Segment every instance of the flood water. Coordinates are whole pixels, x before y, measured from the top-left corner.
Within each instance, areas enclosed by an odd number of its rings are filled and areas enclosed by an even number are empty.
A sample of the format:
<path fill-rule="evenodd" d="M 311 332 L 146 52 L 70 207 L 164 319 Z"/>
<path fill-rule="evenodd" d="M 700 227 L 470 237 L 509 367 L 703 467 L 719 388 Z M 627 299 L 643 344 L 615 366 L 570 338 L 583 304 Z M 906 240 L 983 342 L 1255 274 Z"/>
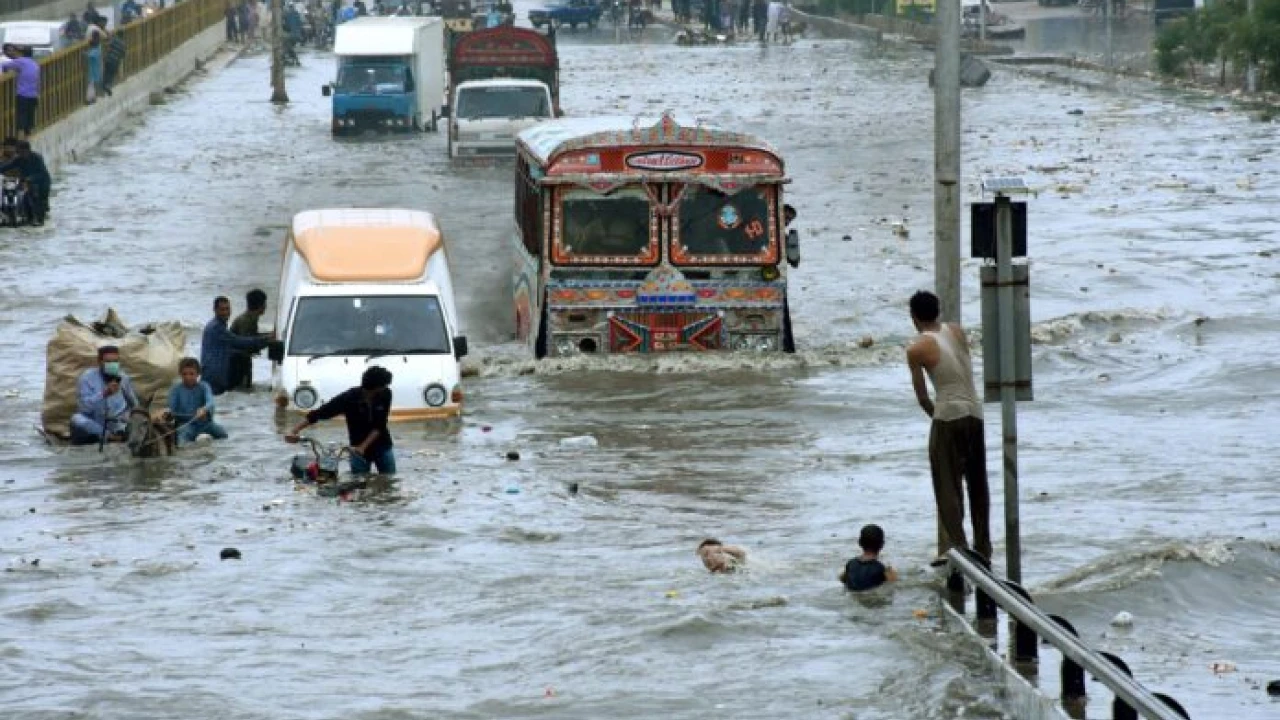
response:
<path fill-rule="evenodd" d="M 684 113 L 768 137 L 786 157 L 806 258 L 790 279 L 798 354 L 532 361 L 514 341 L 509 284 L 510 170 L 449 168 L 442 136 L 333 141 L 320 85 L 332 78 L 332 58 L 313 53 L 289 73 L 290 106 L 270 105 L 266 59 L 249 55 L 194 83 L 57 178 L 53 227 L 0 237 L 0 303 L 7 328 L 0 349 L 0 551 L 0 704 L 9 718 L 790 718 L 1002 718 L 1000 700 L 973 653 L 913 611 L 935 609 L 932 500 L 925 447 L 928 423 L 915 405 L 902 359 L 909 294 L 932 284 L 932 113 L 927 57 L 907 49 L 808 38 L 788 47 L 675 48 L 656 30 L 625 46 L 561 33 L 563 106 L 570 115 Z M 1280 375 L 1272 347 L 1280 244 L 1272 211 L 1280 193 L 1273 127 L 1220 104 L 1136 85 L 1119 92 L 1090 91 L 999 70 L 989 85 L 965 94 L 965 203 L 977 200 L 981 175 L 1019 175 L 1041 190 L 1029 210 L 1036 401 L 1020 406 L 1024 572 L 1029 589 L 1093 641 L 1122 654 L 1142 681 L 1179 699 L 1195 718 L 1274 719 L 1280 709 L 1256 683 L 1280 677 L 1272 630 L 1280 619 L 1273 432 Z M 436 211 L 448 235 L 464 325 L 472 346 L 465 418 L 452 424 L 394 426 L 401 475 L 352 504 L 293 492 L 279 418 L 267 392 L 225 398 L 218 411 L 233 439 L 145 463 L 91 449 L 50 449 L 37 436 L 45 344 L 61 316 L 95 317 L 111 305 L 129 322 L 181 319 L 193 354 L 213 297 L 263 287 L 274 297 L 282 230 L 301 209 L 339 205 L 412 206 Z M 834 578 L 865 522 L 880 522 L 904 582 L 872 599 L 847 597 Z M 692 551 L 708 535 L 748 546 L 750 571 L 730 578 L 705 574 Z M 997 566 L 1003 561 L 997 408 L 988 407 Z M 965 321 L 978 326 L 977 265 L 964 262 Z M 1106 624 L 1120 610 L 1134 614 L 1134 628 L 1119 634 Z M 218 561 L 226 546 L 240 548 L 243 561 Z M 1231 661 L 1238 671 L 1215 676 L 1216 661 Z M 561 441 L 590 434 L 597 447 Z M 346 438 L 337 424 L 320 436 Z"/>

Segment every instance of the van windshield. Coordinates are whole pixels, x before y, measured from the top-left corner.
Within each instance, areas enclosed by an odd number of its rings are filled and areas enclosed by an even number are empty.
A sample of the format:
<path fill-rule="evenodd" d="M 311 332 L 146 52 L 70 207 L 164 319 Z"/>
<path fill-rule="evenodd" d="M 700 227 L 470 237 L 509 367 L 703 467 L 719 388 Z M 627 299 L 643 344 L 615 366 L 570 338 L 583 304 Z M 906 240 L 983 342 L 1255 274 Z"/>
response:
<path fill-rule="evenodd" d="M 508 87 L 485 87 L 464 88 L 460 91 L 457 106 L 457 118 L 467 120 L 493 118 L 507 118 L 528 117 L 547 118 L 551 114 L 547 91 L 543 88 L 526 86 Z"/>
<path fill-rule="evenodd" d="M 376 296 L 346 296 L 304 297 L 298 300 L 289 336 L 288 354 L 296 356 L 398 354 L 449 354 L 450 343 L 439 299 L 435 296 Z"/>

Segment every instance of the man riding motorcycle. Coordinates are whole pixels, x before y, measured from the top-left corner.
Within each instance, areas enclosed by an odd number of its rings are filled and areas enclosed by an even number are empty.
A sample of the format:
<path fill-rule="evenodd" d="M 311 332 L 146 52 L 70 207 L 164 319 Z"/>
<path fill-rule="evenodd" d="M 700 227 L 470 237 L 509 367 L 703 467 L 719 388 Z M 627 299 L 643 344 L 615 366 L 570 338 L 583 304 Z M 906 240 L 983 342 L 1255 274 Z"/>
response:
<path fill-rule="evenodd" d="M 34 225 L 42 225 L 49 210 L 49 196 L 51 189 L 51 176 L 41 155 L 33 151 L 28 141 L 19 141 L 13 138 L 8 138 L 3 142 L 6 155 L 13 153 L 6 161 L 0 164 L 0 175 L 16 170 L 25 185 Z"/>

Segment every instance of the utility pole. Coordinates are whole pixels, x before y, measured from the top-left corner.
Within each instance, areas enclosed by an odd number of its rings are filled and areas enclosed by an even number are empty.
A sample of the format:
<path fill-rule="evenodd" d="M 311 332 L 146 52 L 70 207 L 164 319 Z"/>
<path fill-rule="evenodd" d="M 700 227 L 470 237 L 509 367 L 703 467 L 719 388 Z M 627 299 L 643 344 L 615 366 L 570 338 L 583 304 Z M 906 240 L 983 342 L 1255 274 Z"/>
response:
<path fill-rule="evenodd" d="M 935 22 L 937 34 L 934 81 L 935 101 L 935 193 L 934 202 L 935 266 L 935 289 L 941 303 L 941 320 L 945 322 L 959 322 L 961 308 L 960 285 L 960 217 L 961 127 L 960 69 L 961 0 L 937 0 Z"/>
<path fill-rule="evenodd" d="M 1250 53 L 1246 73 L 1246 88 L 1248 93 L 1252 94 L 1257 92 L 1258 88 L 1258 72 L 1256 59 L 1252 53 Z M 1247 13 L 1250 24 L 1256 24 L 1255 0 L 1247 0 Z"/>
<path fill-rule="evenodd" d="M 1105 38 L 1105 66 L 1108 71 L 1113 70 L 1113 22 L 1114 0 L 1101 0 L 1104 14 Z"/>
<path fill-rule="evenodd" d="M 271 0 L 271 61 L 271 79 L 272 91 L 271 102 L 279 104 L 288 103 L 289 99 L 286 91 L 284 70 L 282 0 Z"/>

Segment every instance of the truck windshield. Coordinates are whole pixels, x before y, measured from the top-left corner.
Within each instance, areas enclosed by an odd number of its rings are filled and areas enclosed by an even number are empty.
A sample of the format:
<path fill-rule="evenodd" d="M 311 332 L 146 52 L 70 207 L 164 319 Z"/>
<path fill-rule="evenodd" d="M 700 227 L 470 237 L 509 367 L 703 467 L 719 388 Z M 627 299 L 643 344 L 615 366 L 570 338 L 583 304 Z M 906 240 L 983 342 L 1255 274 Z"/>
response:
<path fill-rule="evenodd" d="M 561 205 L 562 231 L 558 241 L 563 255 L 578 259 L 605 261 L 610 257 L 634 261 L 637 257 L 651 254 L 650 203 L 646 194 L 638 188 L 625 188 L 605 197 L 588 190 L 574 189 L 563 196 Z"/>
<path fill-rule="evenodd" d="M 703 185 L 687 188 L 679 206 L 678 235 L 672 249 L 672 257 L 677 263 L 694 264 L 701 262 L 720 264 L 739 262 L 754 264 L 770 255 L 772 235 L 770 217 L 771 192 L 768 187 L 748 188 L 731 196 Z"/>
<path fill-rule="evenodd" d="M 459 93 L 457 115 L 459 119 L 470 120 L 491 118 L 550 117 L 551 112 L 547 92 L 544 88 L 522 86 L 510 87 L 485 87 L 463 88 Z"/>
<path fill-rule="evenodd" d="M 405 70 L 403 66 L 393 65 L 354 65 L 345 65 L 340 68 L 337 85 L 338 92 L 352 94 L 401 94 L 405 92 Z"/>
<path fill-rule="evenodd" d="M 348 296 L 304 297 L 299 299 L 289 334 L 288 354 L 296 356 L 330 355 L 413 354 L 446 354 L 450 352 L 450 344 L 438 296 Z"/>

